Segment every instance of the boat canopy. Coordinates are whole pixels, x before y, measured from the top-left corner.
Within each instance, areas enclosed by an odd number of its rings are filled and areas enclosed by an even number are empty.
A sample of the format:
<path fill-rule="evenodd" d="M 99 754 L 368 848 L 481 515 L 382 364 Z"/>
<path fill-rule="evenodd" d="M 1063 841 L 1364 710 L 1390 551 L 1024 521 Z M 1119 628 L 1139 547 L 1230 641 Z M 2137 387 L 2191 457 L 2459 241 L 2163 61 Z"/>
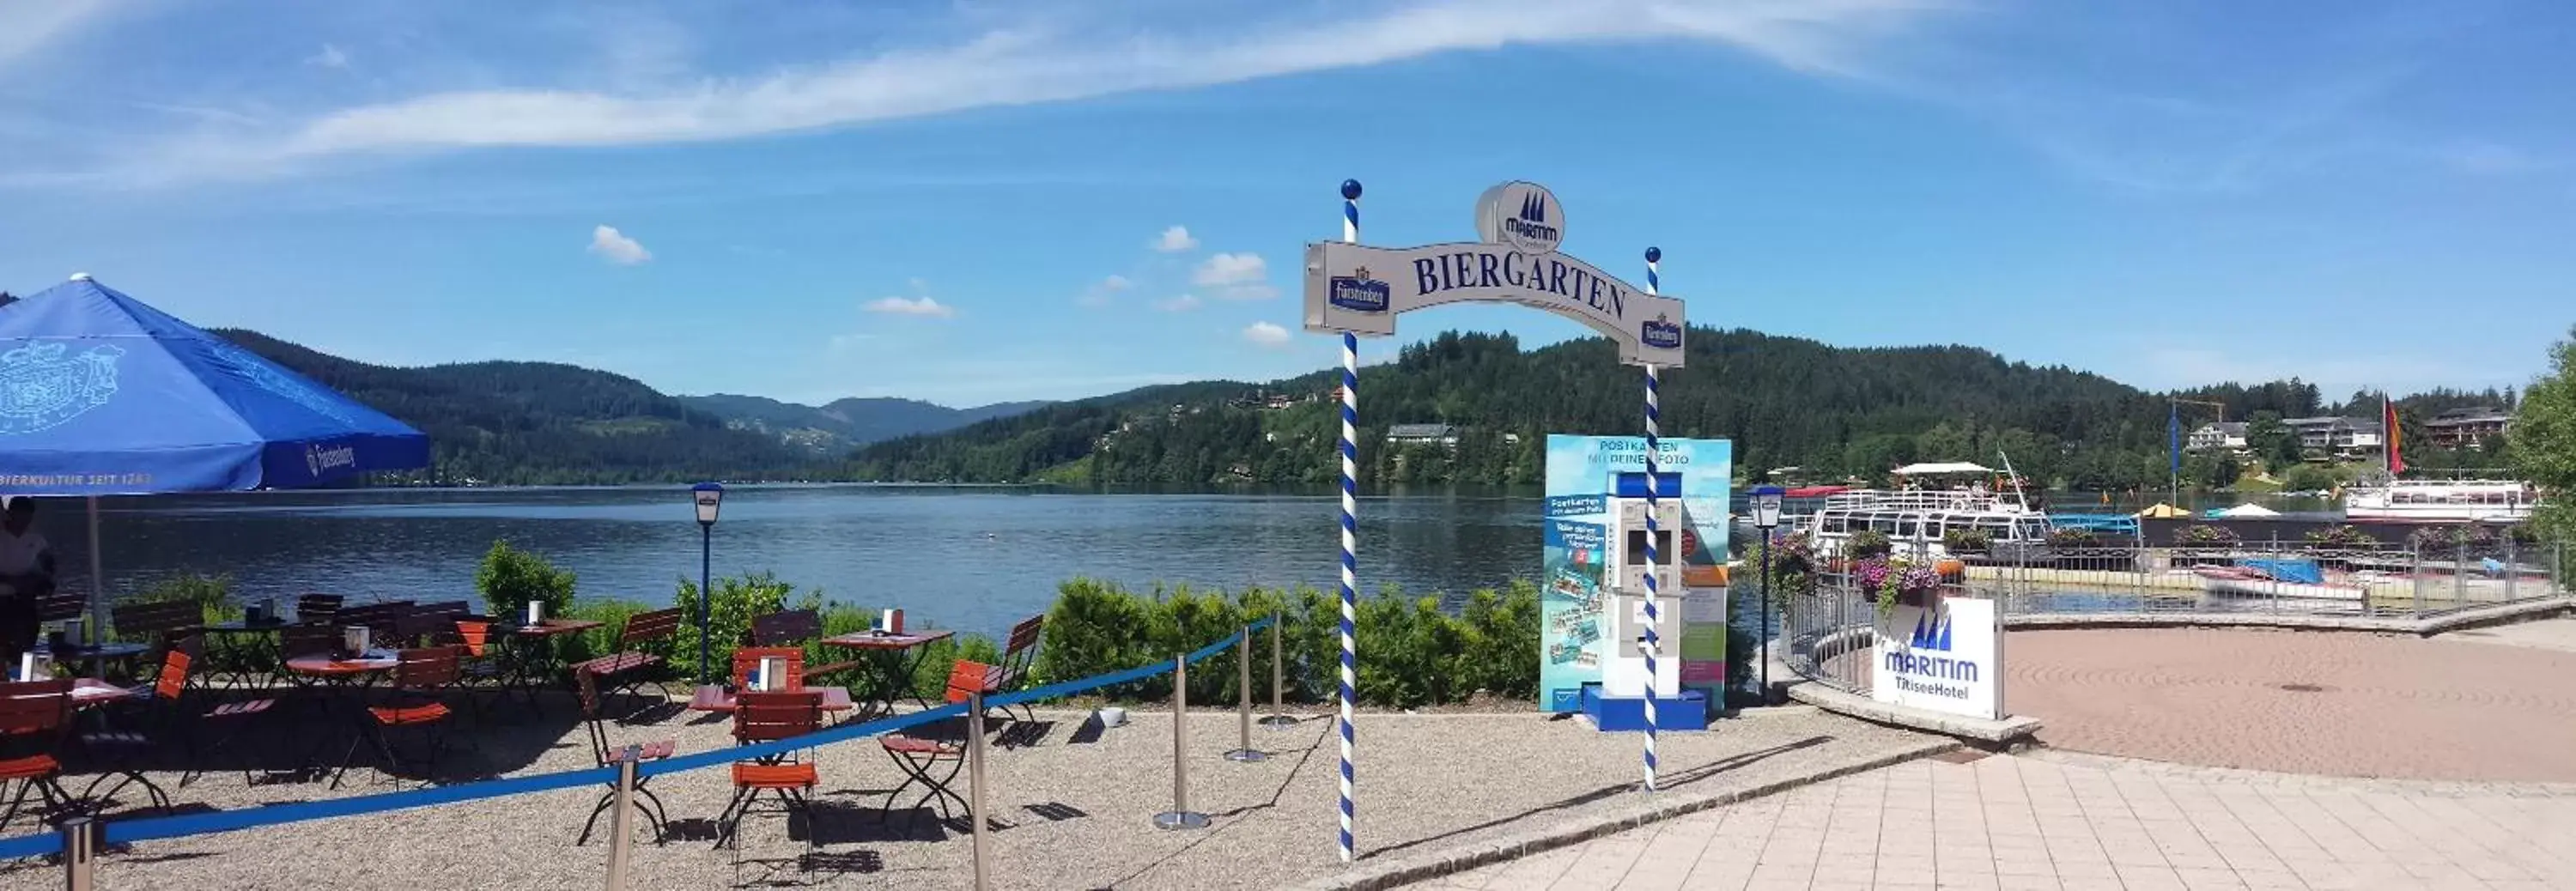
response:
<path fill-rule="evenodd" d="M 2158 503 L 2140 512 L 2136 516 L 2141 518 L 2156 519 L 2171 519 L 2186 518 L 2190 516 L 2188 512 L 2167 503 Z"/>
<path fill-rule="evenodd" d="M 1783 496 L 1787 498 L 1815 498 L 1828 496 L 1846 491 L 1851 487 L 1836 485 L 1818 485 L 1793 488 L 1784 491 Z"/>
<path fill-rule="evenodd" d="M 1911 464 L 1897 468 L 1892 473 L 1902 476 L 1910 476 L 1956 474 L 1994 474 L 1995 470 L 1970 462 L 1931 462 Z"/>
<path fill-rule="evenodd" d="M 2280 517 L 2280 513 L 2253 503 L 2246 503 L 2220 511 L 2213 515 L 2218 518 L 2261 518 Z"/>

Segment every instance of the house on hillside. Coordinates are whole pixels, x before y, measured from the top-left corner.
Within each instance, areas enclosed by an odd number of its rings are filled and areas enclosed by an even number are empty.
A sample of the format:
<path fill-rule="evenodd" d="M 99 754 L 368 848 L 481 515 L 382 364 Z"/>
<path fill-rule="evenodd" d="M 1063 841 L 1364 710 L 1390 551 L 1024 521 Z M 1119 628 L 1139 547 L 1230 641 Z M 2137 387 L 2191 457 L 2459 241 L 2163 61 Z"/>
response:
<path fill-rule="evenodd" d="M 2249 425 L 2243 422 L 2218 422 L 2203 425 L 2190 434 L 2185 445 L 2185 451 L 2204 451 L 2215 450 L 2242 451 L 2247 448 L 2247 433 Z"/>
<path fill-rule="evenodd" d="M 1448 447 L 1455 447 L 1458 441 L 1458 428 L 1448 424 L 1396 424 L 1389 427 L 1385 439 L 1387 444 L 1436 444 Z"/>
<path fill-rule="evenodd" d="M 2302 449 L 2348 456 L 2381 448 L 2384 444 L 2384 432 L 2380 421 L 2332 416 L 2285 418 L 2282 424 L 2295 435 Z"/>
<path fill-rule="evenodd" d="M 2424 424 L 2427 435 L 2435 444 L 2448 448 L 2476 448 L 2485 438 L 2504 435 L 2512 419 L 2511 415 L 2492 405 L 2445 410 Z"/>

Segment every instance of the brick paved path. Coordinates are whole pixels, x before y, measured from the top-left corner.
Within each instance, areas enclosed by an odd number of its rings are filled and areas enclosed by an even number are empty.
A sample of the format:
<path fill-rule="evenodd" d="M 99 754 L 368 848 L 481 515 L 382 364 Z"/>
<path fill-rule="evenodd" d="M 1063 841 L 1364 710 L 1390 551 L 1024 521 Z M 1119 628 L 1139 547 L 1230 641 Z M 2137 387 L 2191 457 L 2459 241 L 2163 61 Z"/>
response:
<path fill-rule="evenodd" d="M 1416 886 L 1427 889 L 1618 889 L 1624 891 L 1815 889 L 2205 889 L 2576 889 L 2576 786 L 2439 783 L 2318 778 L 2051 753 L 2041 757 L 1994 756 L 1963 764 L 1917 761 L 1640 828 Z"/>
<path fill-rule="evenodd" d="M 2006 708 L 2045 721 L 2040 740 L 2056 748 L 2212 766 L 2364 777 L 2576 781 L 2576 652 L 2452 640 L 2342 633 L 2180 628 L 2024 631 L 2006 635 Z"/>

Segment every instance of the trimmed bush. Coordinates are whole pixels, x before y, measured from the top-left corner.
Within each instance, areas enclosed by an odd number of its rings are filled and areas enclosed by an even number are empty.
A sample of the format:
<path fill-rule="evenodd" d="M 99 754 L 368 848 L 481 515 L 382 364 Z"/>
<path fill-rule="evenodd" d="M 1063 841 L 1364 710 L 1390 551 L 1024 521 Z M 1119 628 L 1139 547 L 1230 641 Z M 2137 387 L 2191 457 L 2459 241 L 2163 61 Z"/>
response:
<path fill-rule="evenodd" d="M 1050 616 L 1035 673 L 1048 682 L 1086 677 L 1171 659 L 1218 639 L 1275 610 L 1281 613 L 1285 698 L 1303 702 L 1328 701 L 1338 684 L 1338 599 L 1314 589 L 1247 589 L 1234 596 L 1187 587 L 1157 588 L 1140 595 L 1093 579 L 1065 581 Z M 1363 655 L 1356 684 L 1360 703 L 1404 707 L 1465 701 L 1480 689 L 1498 696 L 1527 699 L 1536 697 L 1539 626 L 1538 591 L 1523 581 L 1505 590 L 1470 593 L 1456 616 L 1442 611 L 1436 598 L 1413 598 L 1391 588 L 1359 604 L 1357 647 Z M 1190 668 L 1190 696 L 1197 702 L 1233 702 L 1236 651 L 1229 649 Z M 1105 689 L 1112 699 L 1163 700 L 1171 693 L 1168 677 Z M 1252 651 L 1256 676 L 1267 676 L 1269 634 L 1255 634 Z M 1266 677 L 1258 677 L 1254 697 L 1267 697 Z"/>
<path fill-rule="evenodd" d="M 543 602 L 546 615 L 564 615 L 573 606 L 576 577 L 570 570 L 560 569 L 539 555 L 514 548 L 503 540 L 496 540 L 484 557 L 476 575 L 475 584 L 484 601 L 489 614 L 498 618 L 524 617 L 527 602 Z"/>

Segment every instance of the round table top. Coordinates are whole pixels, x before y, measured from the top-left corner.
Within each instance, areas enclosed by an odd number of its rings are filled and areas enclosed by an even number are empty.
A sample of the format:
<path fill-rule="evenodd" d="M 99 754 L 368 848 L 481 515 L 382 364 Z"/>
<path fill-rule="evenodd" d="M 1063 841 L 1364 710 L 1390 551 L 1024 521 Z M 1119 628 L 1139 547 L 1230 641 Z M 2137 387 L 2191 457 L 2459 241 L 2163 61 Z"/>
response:
<path fill-rule="evenodd" d="M 288 669 L 300 673 L 319 675 L 347 675 L 375 671 L 391 670 L 399 661 L 392 653 L 384 651 L 371 651 L 363 657 L 354 659 L 341 659 L 329 654 L 314 654 L 289 658 L 285 664 Z"/>

